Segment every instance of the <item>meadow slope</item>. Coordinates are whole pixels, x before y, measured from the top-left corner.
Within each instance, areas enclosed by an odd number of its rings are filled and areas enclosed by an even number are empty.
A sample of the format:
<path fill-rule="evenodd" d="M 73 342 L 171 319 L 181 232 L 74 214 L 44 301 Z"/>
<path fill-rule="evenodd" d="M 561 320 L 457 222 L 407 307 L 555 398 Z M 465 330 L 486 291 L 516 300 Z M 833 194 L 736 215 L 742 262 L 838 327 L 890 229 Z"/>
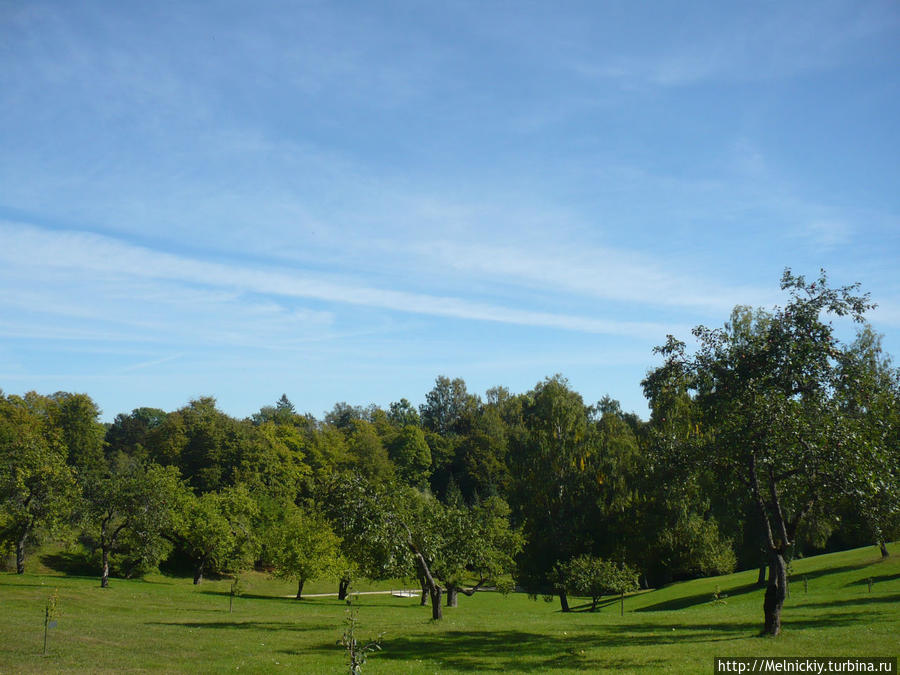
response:
<path fill-rule="evenodd" d="M 573 673 L 611 669 L 629 671 L 712 672 L 713 656 L 898 656 L 900 648 L 900 545 L 892 544 L 890 558 L 882 560 L 875 546 L 794 561 L 791 594 L 784 608 L 784 633 L 777 639 L 757 637 L 762 623 L 762 590 L 754 587 L 755 571 L 679 583 L 626 597 L 622 617 L 618 598 L 606 601 L 598 612 L 559 613 L 558 603 L 488 592 L 461 598 L 459 608 L 446 609 L 443 622 L 431 623 L 429 609 L 418 606 L 418 599 L 378 595 L 356 596 L 361 637 L 383 634 L 381 651 L 370 657 L 365 673 L 541 672 Z M 230 579 L 212 580 L 195 587 L 189 579 L 154 575 L 142 580 L 112 580 L 109 589 L 101 589 L 96 578 L 63 572 L 66 557 L 48 555 L 31 559 L 26 575 L 0 574 L 0 673 L 61 671 L 72 672 L 275 672 L 330 673 L 346 671 L 344 653 L 339 644 L 348 607 L 334 596 L 292 600 L 293 585 L 258 574 L 243 575 L 244 594 L 228 612 Z M 60 615 L 57 627 L 50 632 L 48 656 L 42 656 L 44 607 L 53 589 L 58 589 Z M 333 591 L 331 584 L 308 584 L 309 593 Z M 363 590 L 392 587 L 387 583 L 359 587 Z"/>

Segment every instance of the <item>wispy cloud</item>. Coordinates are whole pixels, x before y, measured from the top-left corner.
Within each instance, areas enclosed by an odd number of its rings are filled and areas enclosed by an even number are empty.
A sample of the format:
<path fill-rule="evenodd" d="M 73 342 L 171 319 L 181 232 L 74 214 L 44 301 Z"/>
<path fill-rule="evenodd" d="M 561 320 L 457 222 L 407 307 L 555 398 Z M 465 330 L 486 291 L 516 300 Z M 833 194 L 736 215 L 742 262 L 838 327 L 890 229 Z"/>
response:
<path fill-rule="evenodd" d="M 679 7 L 679 28 L 659 35 L 647 35 L 654 40 L 650 46 L 638 40 L 640 53 L 627 46 L 618 53 L 593 52 L 571 62 L 572 70 L 592 80 L 618 82 L 623 89 L 642 90 L 651 87 L 674 88 L 717 81 L 738 82 L 779 80 L 853 61 L 859 48 L 876 40 L 892 40 L 900 21 L 900 15 L 894 3 L 882 2 L 855 3 L 823 2 L 812 6 L 803 2 L 745 6 L 723 5 L 711 11 L 706 5 L 693 11 Z"/>
<path fill-rule="evenodd" d="M 552 328 L 590 333 L 658 337 L 667 331 L 661 324 L 643 321 L 624 321 L 600 317 L 548 312 L 500 305 L 448 296 L 435 295 L 346 283 L 304 272 L 262 268 L 205 261 L 153 250 L 94 234 L 65 232 L 51 232 L 24 225 L 6 222 L 0 226 L 0 235 L 5 245 L 0 257 L 10 267 L 28 259 L 31 270 L 36 266 L 51 273 L 66 270 L 79 277 L 86 275 L 113 287 L 122 279 L 149 279 L 201 286 L 210 289 L 224 289 L 275 297 L 290 297 L 361 306 L 400 312 L 458 319 Z"/>
<path fill-rule="evenodd" d="M 183 358 L 184 354 L 176 354 L 156 359 L 141 362 L 122 368 L 121 372 L 126 373 L 144 369 L 151 368 Z"/>
<path fill-rule="evenodd" d="M 444 266 L 496 280 L 521 284 L 536 289 L 572 292 L 582 296 L 652 307 L 698 308 L 728 312 L 736 303 L 756 304 L 771 294 L 755 288 L 718 286 L 714 288 L 702 280 L 678 275 L 671 268 L 667 270 L 658 262 L 630 251 L 599 247 L 573 248 L 569 246 L 538 250 L 470 244 L 462 245 L 447 240 L 416 245 L 415 252 L 423 256 L 430 256 Z"/>
<path fill-rule="evenodd" d="M 794 235 L 802 239 L 820 251 L 827 251 L 850 243 L 854 234 L 852 228 L 847 222 L 819 220 L 811 222 L 799 227 L 794 231 Z"/>

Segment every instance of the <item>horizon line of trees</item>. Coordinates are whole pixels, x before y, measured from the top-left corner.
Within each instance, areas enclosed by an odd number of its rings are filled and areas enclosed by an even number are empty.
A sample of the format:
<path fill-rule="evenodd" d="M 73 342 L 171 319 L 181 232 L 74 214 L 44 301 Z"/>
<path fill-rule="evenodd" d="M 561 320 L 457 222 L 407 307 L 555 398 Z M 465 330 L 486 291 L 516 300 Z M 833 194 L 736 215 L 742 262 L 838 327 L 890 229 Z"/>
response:
<path fill-rule="evenodd" d="M 22 573 L 28 548 L 51 536 L 73 537 L 96 556 L 103 587 L 111 575 L 137 576 L 168 560 L 190 561 L 197 584 L 209 573 L 256 567 L 295 581 L 300 599 L 305 581 L 323 576 L 337 580 L 342 597 L 356 578 L 417 578 L 438 619 L 444 593 L 450 606 L 487 584 L 506 588 L 511 580 L 532 594 L 557 595 L 565 612 L 570 594 L 598 597 L 685 578 L 758 567 L 765 594 L 765 632 L 778 634 L 790 558 L 810 552 L 876 543 L 882 546 L 900 532 L 900 375 L 863 316 L 873 305 L 857 286 L 829 288 L 825 274 L 811 282 L 786 270 L 782 283 L 792 302 L 769 311 L 738 306 L 721 329 L 695 328 L 696 350 L 671 336 L 657 351 L 664 361 L 641 382 L 652 409 L 649 421 L 627 412 L 610 396 L 588 405 L 561 375 L 546 378 L 521 395 L 496 386 L 481 396 L 468 392 L 464 380 L 439 376 L 418 409 L 405 398 L 384 407 L 337 404 L 321 419 L 298 413 L 285 395 L 244 420 L 220 412 L 213 397 L 201 397 L 174 411 L 140 407 L 104 425 L 90 396 L 77 393 L 0 395 L 0 541 Z M 829 316 L 846 316 L 860 324 L 855 341 L 844 345 L 836 338 Z"/>

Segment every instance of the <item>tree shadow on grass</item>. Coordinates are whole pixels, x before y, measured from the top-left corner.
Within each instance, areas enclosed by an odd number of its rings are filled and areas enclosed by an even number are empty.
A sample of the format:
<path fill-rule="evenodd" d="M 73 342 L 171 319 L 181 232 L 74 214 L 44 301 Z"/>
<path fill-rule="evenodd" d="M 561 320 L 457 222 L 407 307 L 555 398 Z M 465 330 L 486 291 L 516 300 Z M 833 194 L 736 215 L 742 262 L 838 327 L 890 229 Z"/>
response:
<path fill-rule="evenodd" d="M 835 607 L 850 605 L 863 605 L 886 603 L 900 603 L 900 593 L 896 593 L 889 595 L 873 595 L 859 596 L 851 598 L 841 598 L 826 602 L 806 603 L 797 603 L 797 609 L 810 608 Z"/>
<path fill-rule="evenodd" d="M 602 609 L 620 603 L 620 596 L 609 596 L 604 599 L 598 600 L 595 613 L 599 613 Z M 581 613 L 583 612 L 592 613 L 592 602 L 587 602 L 577 605 L 570 605 L 570 611 L 574 613 Z M 561 614 L 561 610 L 556 610 Z"/>
<path fill-rule="evenodd" d="M 155 625 L 181 627 L 189 629 L 211 629 L 277 631 L 305 632 L 314 631 L 333 631 L 337 629 L 336 624 L 300 624 L 289 621 L 268 622 L 252 621 L 237 621 L 184 622 L 147 622 L 147 625 Z"/>
<path fill-rule="evenodd" d="M 867 586 L 870 579 L 873 585 L 880 583 L 894 581 L 900 579 L 900 573 L 893 574 L 886 574 L 868 577 L 856 580 L 845 585 L 845 587 L 860 586 Z"/>
<path fill-rule="evenodd" d="M 639 660 L 607 655 L 615 648 L 636 647 L 649 648 L 688 643 L 712 643 L 757 639 L 763 626 L 761 611 L 758 620 L 726 621 L 716 623 L 684 624 L 672 621 L 585 627 L 573 625 L 564 635 L 515 631 L 450 631 L 421 635 L 389 637 L 381 641 L 382 649 L 374 658 L 411 664 L 422 663 L 422 669 L 436 670 L 537 672 L 556 670 L 583 670 L 588 672 L 665 666 L 666 657 L 654 658 L 646 655 Z M 809 617 L 784 615 L 785 631 L 835 627 L 858 624 L 869 616 L 865 611 Z M 329 642 L 283 653 L 301 656 L 313 653 L 334 653 L 335 644 Z"/>
<path fill-rule="evenodd" d="M 99 578 L 100 572 L 95 562 L 91 560 L 90 556 L 84 553 L 78 552 L 68 552 L 63 551 L 55 553 L 44 554 L 39 557 L 40 562 L 47 567 L 55 571 L 60 572 L 69 576 Z"/>
<path fill-rule="evenodd" d="M 293 596 L 267 595 L 242 592 L 235 598 L 266 600 L 288 603 L 309 603 L 310 601 L 305 598 L 299 601 Z M 226 598 L 231 595 L 230 590 L 201 589 L 197 591 L 199 594 L 222 597 Z"/>
<path fill-rule="evenodd" d="M 661 602 L 634 610 L 636 612 L 647 612 L 679 610 L 695 606 L 708 604 L 712 597 L 712 593 L 705 592 Z M 728 597 L 732 598 L 738 596 L 758 591 L 762 593 L 763 589 L 753 583 L 733 588 L 725 589 Z"/>
<path fill-rule="evenodd" d="M 874 560 L 835 567 L 827 567 L 809 572 L 795 572 L 792 576 L 792 583 L 800 581 L 805 577 L 809 580 L 813 580 L 818 578 L 860 570 L 878 562 Z"/>
<path fill-rule="evenodd" d="M 562 669 L 592 672 L 653 666 L 659 667 L 664 663 L 664 659 L 644 659 L 640 661 L 587 654 L 599 646 L 596 634 L 587 632 L 563 636 L 556 636 L 518 631 L 449 631 L 444 633 L 386 639 L 381 641 L 382 650 L 370 658 L 412 664 L 421 663 L 423 669 L 453 670 L 479 672 L 543 672 Z M 311 652 L 334 653 L 335 643 L 324 643 L 305 650 L 287 650 L 283 653 L 300 656 L 307 655 Z"/>

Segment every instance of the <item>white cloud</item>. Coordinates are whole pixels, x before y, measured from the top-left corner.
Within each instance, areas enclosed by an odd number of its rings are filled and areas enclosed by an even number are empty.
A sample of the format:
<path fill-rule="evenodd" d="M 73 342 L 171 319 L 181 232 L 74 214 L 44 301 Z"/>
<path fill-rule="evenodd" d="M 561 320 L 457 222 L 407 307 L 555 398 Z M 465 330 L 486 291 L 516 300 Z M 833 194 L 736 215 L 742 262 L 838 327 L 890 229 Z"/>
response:
<path fill-rule="evenodd" d="M 687 277 L 665 269 L 655 260 L 629 251 L 591 246 L 576 249 L 571 247 L 546 247 L 541 250 L 471 244 L 463 245 L 448 241 L 416 244 L 415 253 L 443 266 L 493 279 L 524 284 L 535 289 L 561 290 L 587 297 L 655 307 L 677 307 L 729 312 L 736 304 L 760 304 L 772 294 L 754 288 L 713 285 L 704 280 Z"/>
<path fill-rule="evenodd" d="M 591 333 L 636 336 L 657 338 L 672 328 L 651 322 L 618 320 L 517 308 L 459 298 L 374 287 L 339 281 L 306 273 L 210 262 L 152 250 L 94 234 L 44 231 L 30 226 L 5 222 L 0 227 L 0 236 L 4 245 L 0 257 L 11 269 L 26 260 L 31 274 L 38 270 L 54 273 L 64 269 L 77 278 L 87 277 L 112 288 L 123 281 L 154 280 L 201 286 L 216 292 L 233 291 L 274 297 L 297 298 L 364 306 L 401 312 L 460 319 L 553 328 Z M 163 288 L 162 293 L 180 293 L 180 290 Z"/>
<path fill-rule="evenodd" d="M 717 81 L 739 82 L 779 80 L 825 69 L 855 60 L 857 50 L 877 40 L 890 40 L 900 21 L 900 14 L 893 3 L 865 3 L 823 2 L 812 5 L 803 2 L 772 5 L 749 5 L 742 8 L 723 4 L 720 10 L 681 11 L 679 26 L 647 41 L 633 40 L 642 50 L 636 53 L 626 48 L 618 52 L 592 51 L 571 63 L 572 71 L 592 80 L 617 82 L 623 89 L 643 90 L 651 87 L 681 87 Z"/>
<path fill-rule="evenodd" d="M 796 229 L 795 235 L 805 240 L 811 245 L 820 250 L 829 250 L 850 243 L 853 235 L 853 229 L 845 222 L 829 220 L 819 220 L 808 223 Z"/>
<path fill-rule="evenodd" d="M 144 361 L 122 368 L 120 372 L 131 372 L 148 368 L 152 368 L 169 362 L 177 360 L 183 357 L 183 354 L 176 354 L 147 361 Z"/>

